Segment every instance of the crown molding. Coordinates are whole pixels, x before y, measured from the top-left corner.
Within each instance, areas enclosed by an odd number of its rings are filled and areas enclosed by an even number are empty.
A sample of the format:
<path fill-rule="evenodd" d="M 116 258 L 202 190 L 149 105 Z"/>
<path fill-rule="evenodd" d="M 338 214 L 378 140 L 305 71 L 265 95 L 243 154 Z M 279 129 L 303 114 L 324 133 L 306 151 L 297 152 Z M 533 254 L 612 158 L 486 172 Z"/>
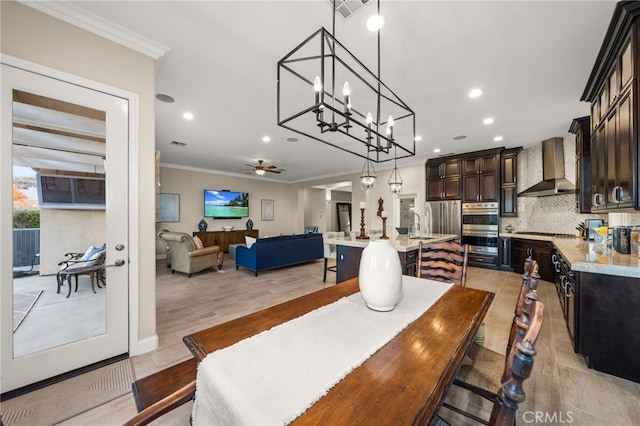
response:
<path fill-rule="evenodd" d="M 25 0 L 17 0 L 22 4 L 29 7 L 100 36 L 150 57 L 156 60 L 160 59 L 170 51 L 170 48 L 138 34 L 99 16 L 64 1 L 49 1 L 37 0 L 33 1 Z"/>

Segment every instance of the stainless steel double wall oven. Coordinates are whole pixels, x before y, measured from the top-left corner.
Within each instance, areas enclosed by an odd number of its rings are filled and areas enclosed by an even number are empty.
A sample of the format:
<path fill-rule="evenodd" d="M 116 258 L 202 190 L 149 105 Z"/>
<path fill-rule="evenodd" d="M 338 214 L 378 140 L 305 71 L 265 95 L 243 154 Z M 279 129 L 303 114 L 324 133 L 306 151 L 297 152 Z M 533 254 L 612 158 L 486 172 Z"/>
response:
<path fill-rule="evenodd" d="M 462 203 L 462 244 L 469 244 L 469 253 L 475 253 L 487 256 L 498 256 L 499 206 L 499 202 L 481 202 L 477 203 Z"/>

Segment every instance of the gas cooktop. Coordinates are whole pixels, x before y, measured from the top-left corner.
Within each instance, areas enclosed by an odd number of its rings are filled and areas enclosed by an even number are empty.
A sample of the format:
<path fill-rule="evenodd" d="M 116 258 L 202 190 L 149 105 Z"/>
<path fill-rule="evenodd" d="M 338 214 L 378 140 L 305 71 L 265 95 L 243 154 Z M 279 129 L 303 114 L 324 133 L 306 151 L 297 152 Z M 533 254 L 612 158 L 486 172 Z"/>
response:
<path fill-rule="evenodd" d="M 520 232 L 516 232 L 512 234 L 527 235 L 546 236 L 550 237 L 563 238 L 574 238 L 577 236 L 573 234 L 554 233 L 542 232 L 528 232 L 522 231 Z"/>

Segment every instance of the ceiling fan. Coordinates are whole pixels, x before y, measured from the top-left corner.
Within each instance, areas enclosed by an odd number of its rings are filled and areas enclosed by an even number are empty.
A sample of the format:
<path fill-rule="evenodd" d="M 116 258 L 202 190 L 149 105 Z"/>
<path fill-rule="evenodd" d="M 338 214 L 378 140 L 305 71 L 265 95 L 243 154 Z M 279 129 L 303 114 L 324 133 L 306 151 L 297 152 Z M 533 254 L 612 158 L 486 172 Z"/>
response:
<path fill-rule="evenodd" d="M 259 175 L 263 175 L 267 172 L 272 173 L 280 173 L 285 170 L 284 169 L 280 169 L 276 166 L 272 165 L 267 166 L 263 165 L 263 160 L 258 160 L 258 165 L 246 164 L 246 166 L 248 166 L 252 168 L 255 173 Z"/>

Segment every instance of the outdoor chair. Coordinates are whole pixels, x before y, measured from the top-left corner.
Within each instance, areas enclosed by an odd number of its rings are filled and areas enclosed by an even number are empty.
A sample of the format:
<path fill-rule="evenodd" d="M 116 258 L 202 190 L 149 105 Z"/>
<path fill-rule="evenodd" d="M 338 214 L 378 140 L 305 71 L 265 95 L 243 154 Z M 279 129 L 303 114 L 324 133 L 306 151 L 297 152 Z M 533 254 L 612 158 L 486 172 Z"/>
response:
<path fill-rule="evenodd" d="M 78 291 L 78 275 L 89 275 L 93 292 L 96 293 L 94 282 L 97 282 L 98 287 L 102 288 L 101 284 L 106 285 L 105 271 L 104 273 L 106 258 L 106 244 L 101 247 L 90 246 L 85 253 L 65 253 L 65 259 L 57 264 L 62 268 L 56 273 L 57 285 L 57 293 L 60 293 L 61 286 L 67 281 L 69 287 L 67 297 L 70 297 L 72 284 L 70 279 L 75 278 L 75 291 Z"/>

